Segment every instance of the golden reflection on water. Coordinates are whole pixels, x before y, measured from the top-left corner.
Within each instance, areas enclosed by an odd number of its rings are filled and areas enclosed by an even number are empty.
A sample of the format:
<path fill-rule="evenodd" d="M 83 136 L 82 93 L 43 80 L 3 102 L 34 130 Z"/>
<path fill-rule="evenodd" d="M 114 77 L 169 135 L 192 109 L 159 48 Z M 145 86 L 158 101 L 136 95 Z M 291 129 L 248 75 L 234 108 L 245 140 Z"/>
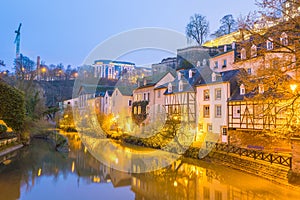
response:
<path fill-rule="evenodd" d="M 69 187 L 82 184 L 109 184 L 116 188 L 128 187 L 121 196 L 125 197 L 129 193 L 133 192 L 136 200 L 179 199 L 185 200 L 186 199 L 200 200 L 217 199 L 221 200 L 242 199 L 300 199 L 300 193 L 297 187 L 290 189 L 276 185 L 266 180 L 239 172 L 222 166 L 218 166 L 213 164 L 191 159 L 179 159 L 171 165 L 165 168 L 147 173 L 134 173 L 122 172 L 104 165 L 91 156 L 80 143 L 75 133 L 65 133 L 69 139 L 71 151 L 67 154 L 61 154 L 53 151 L 51 146 L 42 141 L 34 142 L 32 147 L 26 149 L 22 149 L 12 160 L 11 164 L 7 166 L 1 163 L 0 170 L 0 199 L 10 200 L 19 198 L 31 193 L 36 186 L 48 188 L 41 179 L 50 178 L 55 180 L 57 184 L 61 181 L 68 178 L 68 174 L 73 174 L 77 176 L 79 181 L 77 185 L 70 182 Z M 101 187 L 103 191 L 96 190 L 82 191 L 94 195 L 95 200 L 106 188 Z M 132 169 L 138 172 L 143 168 L 142 163 L 132 163 Z M 67 191 L 62 188 L 56 188 L 56 193 L 63 196 Z M 114 165 L 122 164 L 122 160 L 117 159 L 113 157 Z M 78 195 L 77 199 L 81 199 Z"/>

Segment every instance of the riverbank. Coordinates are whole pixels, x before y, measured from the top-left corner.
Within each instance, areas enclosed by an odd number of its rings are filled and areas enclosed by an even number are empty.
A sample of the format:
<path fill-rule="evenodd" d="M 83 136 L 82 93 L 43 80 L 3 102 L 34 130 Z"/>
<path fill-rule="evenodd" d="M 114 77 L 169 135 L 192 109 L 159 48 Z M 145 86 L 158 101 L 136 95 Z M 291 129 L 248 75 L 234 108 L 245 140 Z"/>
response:
<path fill-rule="evenodd" d="M 209 163 L 213 163 L 244 172 L 263 178 L 276 183 L 282 185 L 293 188 L 300 186 L 300 179 L 292 174 L 289 164 L 283 165 L 270 162 L 249 157 L 228 152 L 217 151 L 216 149 L 212 148 L 203 148 L 192 146 L 187 149 L 183 155 L 184 158 L 190 158 L 204 161 Z M 162 145 L 157 141 L 151 141 L 148 139 L 142 138 L 138 138 L 133 136 L 125 135 L 118 135 L 114 134 L 109 137 L 114 140 L 120 141 L 125 144 L 128 144 L 143 147 L 157 149 L 162 149 Z M 282 160 L 286 157 L 282 156 Z M 277 154 L 273 154 L 274 157 Z"/>

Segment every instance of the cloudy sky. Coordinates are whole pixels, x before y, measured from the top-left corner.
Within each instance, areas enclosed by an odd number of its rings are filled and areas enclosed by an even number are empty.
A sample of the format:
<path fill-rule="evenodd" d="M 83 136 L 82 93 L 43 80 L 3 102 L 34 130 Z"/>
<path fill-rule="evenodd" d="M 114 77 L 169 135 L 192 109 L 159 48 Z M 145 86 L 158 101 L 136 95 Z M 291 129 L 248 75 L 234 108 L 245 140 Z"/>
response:
<path fill-rule="evenodd" d="M 69 64 L 73 66 L 81 65 L 86 57 L 96 46 L 114 35 L 133 29 L 147 27 L 156 27 L 174 30 L 184 34 L 186 25 L 191 15 L 198 13 L 206 16 L 210 23 L 210 29 L 212 33 L 218 28 L 220 19 L 227 14 L 233 14 L 234 17 L 238 17 L 256 9 L 255 0 L 149 0 L 37 0 L 18 0 L 8 1 L 9 0 L 0 2 L 0 60 L 4 60 L 6 64 L 6 68 L 11 69 L 15 55 L 15 47 L 14 43 L 15 35 L 14 31 L 17 29 L 20 22 L 22 23 L 21 34 L 21 53 L 35 60 L 38 55 L 48 64 L 54 64 L 63 63 L 65 66 Z M 153 52 L 147 50 L 146 55 L 130 56 L 122 58 L 140 65 L 150 62 L 159 62 L 163 55 Z"/>

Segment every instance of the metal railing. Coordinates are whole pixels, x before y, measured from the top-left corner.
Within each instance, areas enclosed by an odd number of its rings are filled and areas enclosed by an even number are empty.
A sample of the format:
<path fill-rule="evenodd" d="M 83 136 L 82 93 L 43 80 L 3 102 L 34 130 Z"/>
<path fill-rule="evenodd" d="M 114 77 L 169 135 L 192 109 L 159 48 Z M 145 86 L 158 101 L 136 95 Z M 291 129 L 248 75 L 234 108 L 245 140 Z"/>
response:
<path fill-rule="evenodd" d="M 290 156 L 286 156 L 269 153 L 258 150 L 249 149 L 245 148 L 238 147 L 231 145 L 221 143 L 217 143 L 206 141 L 206 148 L 208 149 L 212 149 L 216 151 L 219 151 L 229 153 L 237 154 L 241 156 L 245 156 L 251 158 L 255 160 L 260 160 L 268 162 L 272 164 L 277 164 L 289 167 L 290 169 L 292 166 L 292 157 Z"/>

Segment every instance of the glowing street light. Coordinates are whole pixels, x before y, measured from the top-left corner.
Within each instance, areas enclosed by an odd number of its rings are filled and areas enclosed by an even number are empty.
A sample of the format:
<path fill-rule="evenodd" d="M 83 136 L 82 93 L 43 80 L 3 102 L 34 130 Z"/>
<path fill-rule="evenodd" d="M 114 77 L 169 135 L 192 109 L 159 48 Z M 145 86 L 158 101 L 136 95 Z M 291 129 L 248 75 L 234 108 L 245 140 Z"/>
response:
<path fill-rule="evenodd" d="M 295 91 L 297 88 L 297 84 L 290 84 L 290 90 L 291 88 L 292 92 L 296 92 Z"/>

